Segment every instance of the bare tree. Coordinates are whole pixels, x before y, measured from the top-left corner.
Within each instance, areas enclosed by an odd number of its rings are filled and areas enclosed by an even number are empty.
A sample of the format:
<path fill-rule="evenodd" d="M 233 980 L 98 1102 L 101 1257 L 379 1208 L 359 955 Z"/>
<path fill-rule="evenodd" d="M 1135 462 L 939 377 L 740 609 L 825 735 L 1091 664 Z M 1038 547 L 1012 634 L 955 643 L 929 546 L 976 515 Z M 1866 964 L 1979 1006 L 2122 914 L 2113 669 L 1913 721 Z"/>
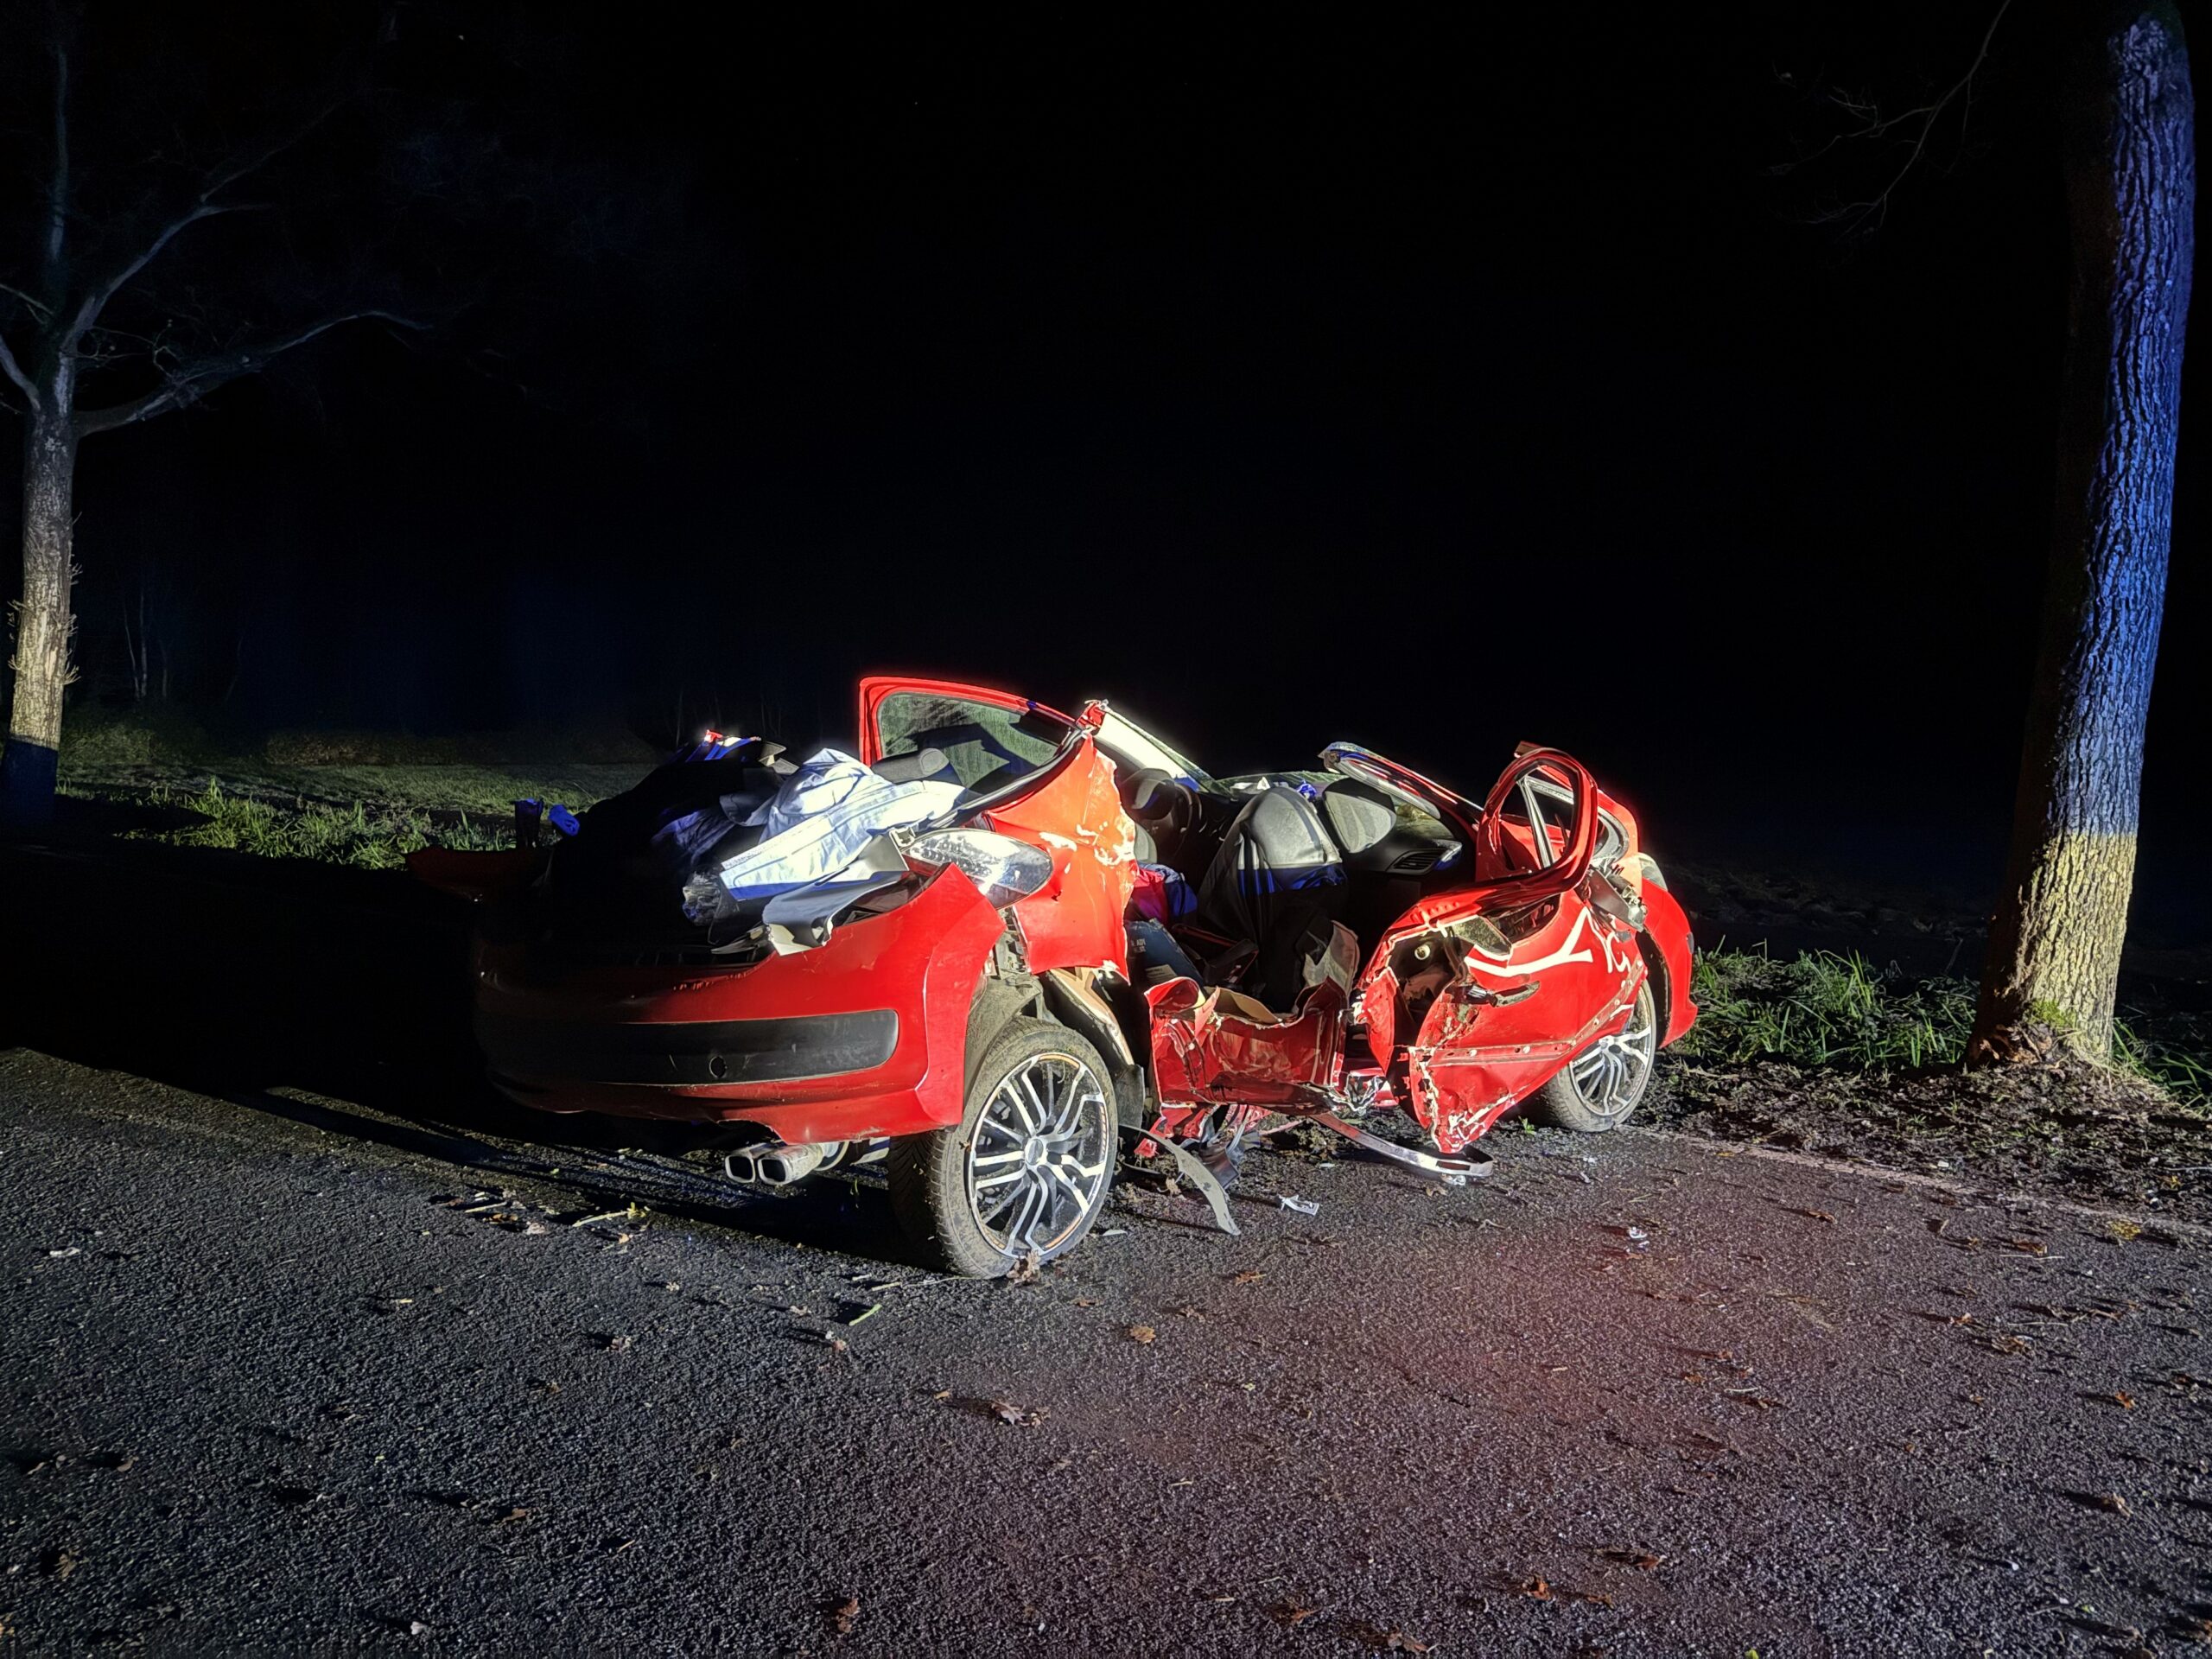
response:
<path fill-rule="evenodd" d="M 244 113 L 235 75 L 195 77 L 174 58 L 151 63 L 142 22 L 55 3 L 13 8 L 4 20 L 17 64 L 43 69 L 43 109 L 25 147 L 37 184 L 35 213 L 16 216 L 16 258 L 0 258 L 0 396 L 23 423 L 22 593 L 13 611 L 13 701 L 0 781 L 0 816 L 13 824 L 37 823 L 51 812 L 66 688 L 73 678 L 74 478 L 82 440 L 193 406 L 212 391 L 346 325 L 423 326 L 383 298 L 390 272 L 365 282 L 352 255 L 332 256 L 340 238 L 297 235 L 271 249 L 213 248 L 209 242 L 245 221 L 282 225 L 290 203 L 325 209 L 343 193 L 308 182 L 303 157 L 359 165 L 361 135 L 335 129 L 374 91 L 369 71 L 378 47 L 392 40 L 391 18 L 353 7 L 321 11 L 334 22 L 301 49 L 327 54 L 310 99 L 249 88 Z M 188 134 L 162 94 L 182 86 L 204 130 Z M 257 61 L 246 42 L 200 40 L 201 50 Z M 288 82 L 302 64 L 272 53 L 271 76 Z M 86 97 L 88 60 L 105 72 Z M 36 78 L 18 70 L 17 93 L 29 94 Z"/>
<path fill-rule="evenodd" d="M 2096 1059 L 2110 1055 L 2118 976 L 2134 869 L 2140 772 L 2168 564 L 2184 332 L 2192 274 L 2195 184 L 2192 92 L 2181 20 L 2167 0 L 2139 0 L 2109 10 L 2070 58 L 2061 118 L 2074 266 L 2059 430 L 2056 500 L 2040 648 L 2024 744 L 2010 859 L 1993 924 L 1969 1061 L 1987 1064 L 2040 1058 L 2060 1046 Z"/>

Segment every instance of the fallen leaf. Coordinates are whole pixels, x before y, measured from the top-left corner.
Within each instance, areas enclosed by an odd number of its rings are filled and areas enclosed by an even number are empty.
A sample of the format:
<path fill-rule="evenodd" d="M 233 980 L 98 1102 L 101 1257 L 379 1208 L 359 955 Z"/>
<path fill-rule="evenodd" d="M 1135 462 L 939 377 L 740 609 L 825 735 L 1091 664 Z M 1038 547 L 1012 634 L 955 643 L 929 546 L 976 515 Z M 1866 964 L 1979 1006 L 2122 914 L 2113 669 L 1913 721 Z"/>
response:
<path fill-rule="evenodd" d="M 2140 1236 L 2144 1230 L 2141 1224 L 2123 1218 L 2114 1217 L 2107 1222 L 2107 1230 L 2115 1239 L 2121 1242 L 2130 1242 Z"/>
<path fill-rule="evenodd" d="M 1644 1571 L 1654 1571 L 1663 1563 L 1665 1557 L 1643 1550 L 1630 1548 L 1611 1548 L 1600 1549 L 1598 1554 L 1603 1557 Z"/>
<path fill-rule="evenodd" d="M 2031 1238 L 2013 1238 L 2004 1241 L 2007 1248 L 2021 1253 L 2038 1256 L 2048 1255 L 2048 1247 L 2043 1241 Z"/>
<path fill-rule="evenodd" d="M 2132 1517 L 2133 1512 L 2124 1497 L 2116 1493 L 2068 1491 L 2060 1494 L 2083 1507 L 2126 1517 Z"/>
<path fill-rule="evenodd" d="M 1762 1409 L 1779 1408 L 1783 1404 L 1781 1401 L 1751 1388 L 1732 1388 L 1722 1390 L 1723 1394 L 1739 1403 Z"/>
<path fill-rule="evenodd" d="M 41 1570 L 49 1576 L 62 1580 L 67 1579 L 80 1563 L 81 1558 L 69 1548 L 56 1546 L 44 1552 L 41 1559 Z"/>
<path fill-rule="evenodd" d="M 1549 1601 L 1554 1599 L 1554 1593 L 1549 1583 L 1542 1577 L 1537 1576 L 1522 1582 L 1520 1586 L 1522 1593 L 1530 1599 L 1543 1601 Z"/>
<path fill-rule="evenodd" d="M 1836 1219 L 1834 1214 L 1824 1210 L 1791 1206 L 1783 1206 L 1789 1212 L 1833 1225 Z"/>
<path fill-rule="evenodd" d="M 1238 1284 L 1248 1284 L 1258 1282 L 1263 1280 L 1265 1275 L 1262 1270 L 1255 1269 L 1247 1269 L 1239 1272 L 1233 1275 L 1232 1281 Z"/>
<path fill-rule="evenodd" d="M 995 1400 L 988 1402 L 990 1411 L 1002 1421 L 1010 1425 L 1033 1427 L 1040 1425 L 1048 1413 L 1045 1408 L 1026 1409 L 1010 1401 Z"/>
<path fill-rule="evenodd" d="M 829 1606 L 828 1612 L 832 1630 L 838 1635 L 851 1635 L 855 1630 L 861 1610 L 861 1602 L 856 1595 L 848 1594 L 834 1599 Z"/>
<path fill-rule="evenodd" d="M 629 1351 L 633 1345 L 635 1340 L 632 1336 L 625 1334 L 607 1334 L 599 1338 L 603 1351 L 618 1352 Z"/>
<path fill-rule="evenodd" d="M 1421 1642 L 1396 1629 L 1369 1625 L 1361 1632 L 1370 1646 L 1377 1650 L 1425 1654 L 1431 1651 L 1431 1644 Z"/>
<path fill-rule="evenodd" d="M 1977 1344 L 2000 1354 L 2015 1357 L 2024 1356 L 2031 1351 L 2031 1345 L 2026 1338 L 2014 1334 L 1999 1333 L 1981 1336 L 1975 1338 Z"/>
<path fill-rule="evenodd" d="M 1128 1329 L 1128 1335 L 1134 1341 L 1141 1344 L 1150 1344 L 1155 1341 L 1157 1333 L 1154 1327 L 1147 1325 L 1132 1325 Z"/>
<path fill-rule="evenodd" d="M 1271 1617 L 1287 1628 L 1294 1628 L 1306 1619 L 1314 1616 L 1320 1611 L 1318 1607 L 1304 1606 L 1294 1602 L 1286 1601 L 1272 1610 Z"/>

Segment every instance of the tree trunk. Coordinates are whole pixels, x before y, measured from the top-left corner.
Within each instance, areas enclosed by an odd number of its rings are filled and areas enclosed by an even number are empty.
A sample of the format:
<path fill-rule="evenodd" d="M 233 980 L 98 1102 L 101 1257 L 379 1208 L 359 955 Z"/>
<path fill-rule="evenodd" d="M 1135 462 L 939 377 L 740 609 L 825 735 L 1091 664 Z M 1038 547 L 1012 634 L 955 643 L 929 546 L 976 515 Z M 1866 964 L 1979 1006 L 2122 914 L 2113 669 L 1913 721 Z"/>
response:
<path fill-rule="evenodd" d="M 2118 972 L 2133 878 L 2143 741 L 2167 570 L 2183 335 L 2193 256 L 2193 106 L 2182 26 L 2171 4 L 2141 0 L 2107 12 L 2073 64 L 2063 112 L 2066 183 L 2075 258 L 2061 405 L 2055 532 L 2007 873 L 1993 922 L 1969 1062 L 1983 1065 L 2038 1058 L 2061 1047 L 2101 1060 L 2110 1055 Z"/>
<path fill-rule="evenodd" d="M 51 819 L 66 686 L 73 677 L 68 657 L 72 634 L 71 587 L 73 575 L 72 498 L 77 439 L 73 425 L 73 372 L 66 366 L 49 376 L 38 407 L 26 417 L 22 509 L 23 593 L 13 618 L 14 693 L 4 759 L 0 759 L 0 817 L 11 828 L 35 828 Z"/>

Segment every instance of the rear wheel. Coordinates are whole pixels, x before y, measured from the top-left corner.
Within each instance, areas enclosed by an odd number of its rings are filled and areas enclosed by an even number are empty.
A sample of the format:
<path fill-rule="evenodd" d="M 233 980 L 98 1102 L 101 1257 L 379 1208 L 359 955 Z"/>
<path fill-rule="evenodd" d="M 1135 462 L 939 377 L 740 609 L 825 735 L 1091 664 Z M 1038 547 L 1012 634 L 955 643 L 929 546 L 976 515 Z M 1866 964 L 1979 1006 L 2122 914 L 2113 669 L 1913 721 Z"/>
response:
<path fill-rule="evenodd" d="M 1087 1040 L 1064 1027 L 1022 1017 L 1010 1022 L 972 1066 L 962 1122 L 893 1142 L 887 1173 L 894 1209 L 909 1236 L 939 1268 L 967 1277 L 998 1277 L 1025 1259 L 1047 1261 L 1068 1252 L 1090 1230 L 1103 1209 L 1114 1171 L 1117 1118 L 1106 1068 Z"/>
<path fill-rule="evenodd" d="M 1657 1039 L 1655 997 L 1649 976 L 1638 990 L 1628 1022 L 1619 1033 L 1597 1039 L 1530 1096 L 1531 1115 L 1553 1126 L 1586 1133 L 1603 1132 L 1617 1128 L 1630 1116 L 1648 1086 L 1656 1058 Z"/>

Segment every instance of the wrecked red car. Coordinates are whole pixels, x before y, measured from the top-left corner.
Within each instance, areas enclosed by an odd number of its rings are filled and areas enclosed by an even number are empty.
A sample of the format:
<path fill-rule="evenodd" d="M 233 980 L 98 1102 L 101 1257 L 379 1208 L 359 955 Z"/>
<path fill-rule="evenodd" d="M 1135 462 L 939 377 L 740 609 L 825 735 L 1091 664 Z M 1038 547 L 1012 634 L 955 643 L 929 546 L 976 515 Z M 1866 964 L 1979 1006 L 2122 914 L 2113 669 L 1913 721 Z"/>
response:
<path fill-rule="evenodd" d="M 709 739 L 583 815 L 522 819 L 515 852 L 416 854 L 419 876 L 475 900 L 475 1027 L 499 1088 L 533 1107 L 690 1121 L 724 1147 L 734 1179 L 781 1185 L 843 1162 L 883 1158 L 895 1211 L 922 1250 L 950 1271 L 986 1276 L 1071 1249 L 1102 1211 L 1123 1142 L 1173 1159 L 1234 1232 L 1222 1185 L 1252 1135 L 1301 1118 L 1453 1182 L 1485 1171 L 1472 1144 L 1520 1102 L 1554 1124 L 1596 1132 L 1623 1122 L 1648 1086 L 1657 1050 L 1690 1027 L 1691 931 L 1627 811 L 1566 753 L 1523 745 L 1480 805 L 1362 747 L 1332 744 L 1313 771 L 1216 779 L 1100 702 L 1070 717 L 1024 697 L 972 685 L 880 677 L 861 683 L 859 749 L 794 761 L 765 741 Z M 1364 1126 L 1389 1108 L 1411 1116 L 1433 1149 L 1408 1147 Z"/>

